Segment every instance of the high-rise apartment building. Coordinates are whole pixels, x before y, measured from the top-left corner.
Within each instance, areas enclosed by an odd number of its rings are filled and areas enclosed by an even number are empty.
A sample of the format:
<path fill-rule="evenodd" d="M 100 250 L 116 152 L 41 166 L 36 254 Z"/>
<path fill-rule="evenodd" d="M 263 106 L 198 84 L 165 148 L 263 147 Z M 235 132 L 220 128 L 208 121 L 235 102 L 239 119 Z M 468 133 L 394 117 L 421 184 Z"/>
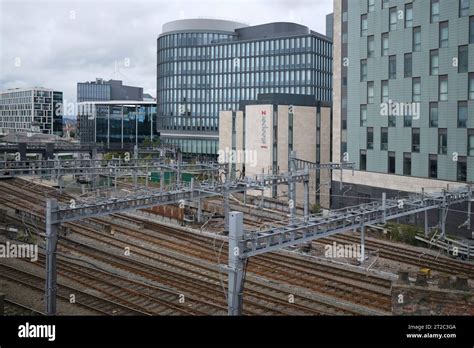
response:
<path fill-rule="evenodd" d="M 355 161 L 357 170 L 354 176 L 347 172 L 343 177 L 345 184 L 341 190 L 338 184 L 333 185 L 334 202 L 338 205 L 359 203 L 380 198 L 382 190 L 393 196 L 403 192 L 440 189 L 473 181 L 474 176 L 474 61 L 472 52 L 474 48 L 474 5 L 468 0 L 425 0 L 407 1 L 385 0 L 334 0 L 334 60 L 333 161 Z M 334 173 L 334 179 L 338 179 L 338 173 Z"/>
<path fill-rule="evenodd" d="M 238 111 L 240 100 L 256 100 L 259 94 L 274 93 L 297 94 L 313 96 L 315 101 L 330 102 L 332 97 L 332 41 L 325 36 L 317 33 L 304 26 L 292 23 L 275 23 L 253 26 L 228 21 L 204 19 L 190 19 L 170 22 L 164 25 L 163 32 L 157 39 L 158 53 L 157 100 L 158 128 L 162 141 L 180 146 L 183 152 L 209 154 L 218 154 L 218 131 L 219 111 L 224 110 Z"/>
<path fill-rule="evenodd" d="M 40 133 L 47 134 L 62 135 L 63 104 L 63 96 L 62 92 L 52 90 L 40 87 L 32 88 L 16 88 L 0 92 L 0 134 L 4 135 L 17 132 Z"/>
<path fill-rule="evenodd" d="M 122 100 L 130 100 L 139 101 L 143 100 L 143 88 L 123 85 L 122 81 L 118 80 L 112 80 L 106 81 L 97 77 L 96 81 L 77 83 L 77 102 L 101 101 Z"/>

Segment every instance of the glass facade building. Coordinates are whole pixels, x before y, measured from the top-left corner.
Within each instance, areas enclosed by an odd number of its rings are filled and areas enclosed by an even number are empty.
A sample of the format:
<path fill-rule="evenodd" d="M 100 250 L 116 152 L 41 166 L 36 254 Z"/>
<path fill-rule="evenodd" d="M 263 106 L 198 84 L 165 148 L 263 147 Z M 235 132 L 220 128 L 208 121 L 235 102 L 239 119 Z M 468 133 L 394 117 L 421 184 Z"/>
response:
<path fill-rule="evenodd" d="M 119 147 L 125 144 L 131 144 L 138 145 L 146 139 L 153 141 L 157 136 L 156 125 L 156 104 L 153 102 L 130 102 L 110 101 L 108 102 L 86 102 L 78 104 L 78 128 L 81 143 L 101 143 L 108 146 L 114 145 Z"/>
<path fill-rule="evenodd" d="M 276 93 L 311 95 L 318 101 L 330 102 L 332 97 L 332 43 L 327 37 L 309 30 L 307 27 L 292 23 L 274 23 L 250 27 L 239 23 L 217 20 L 197 19 L 171 22 L 165 25 L 158 39 L 157 98 L 158 130 L 163 141 L 180 146 L 183 152 L 214 155 L 218 152 L 218 115 L 221 110 L 239 110 L 239 101 L 256 100 L 259 94 Z"/>

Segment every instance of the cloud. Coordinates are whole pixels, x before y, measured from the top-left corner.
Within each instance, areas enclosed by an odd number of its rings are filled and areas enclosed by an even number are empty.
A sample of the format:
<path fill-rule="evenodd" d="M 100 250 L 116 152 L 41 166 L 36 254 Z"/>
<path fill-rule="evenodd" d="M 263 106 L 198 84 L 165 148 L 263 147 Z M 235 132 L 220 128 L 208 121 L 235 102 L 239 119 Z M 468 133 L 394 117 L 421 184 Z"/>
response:
<path fill-rule="evenodd" d="M 306 25 L 313 30 L 325 33 L 325 14 L 332 12 L 332 0 L 184 0 L 85 0 L 81 1 L 67 0 L 0 0 L 0 90 L 17 87 L 40 86 L 62 90 L 67 102 L 76 102 L 76 82 L 93 80 L 97 77 L 121 79 L 128 85 L 143 87 L 145 92 L 156 96 L 156 40 L 166 22 L 182 18 L 210 17 L 236 20 L 253 25 L 279 21 L 292 21 Z M 125 61 L 130 62 L 127 68 Z"/>

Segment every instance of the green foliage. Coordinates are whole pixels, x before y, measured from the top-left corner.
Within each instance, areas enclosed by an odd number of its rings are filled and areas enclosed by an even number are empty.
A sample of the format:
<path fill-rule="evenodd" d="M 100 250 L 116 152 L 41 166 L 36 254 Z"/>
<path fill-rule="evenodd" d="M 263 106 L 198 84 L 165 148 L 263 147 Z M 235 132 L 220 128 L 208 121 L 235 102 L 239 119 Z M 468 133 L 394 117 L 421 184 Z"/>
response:
<path fill-rule="evenodd" d="M 411 225 L 398 224 L 394 223 L 387 223 L 385 226 L 389 240 L 400 242 L 416 246 L 420 244 L 418 242 L 415 238 L 417 234 L 424 233 L 419 227 Z"/>
<path fill-rule="evenodd" d="M 313 214 L 320 214 L 321 212 L 321 206 L 318 204 L 314 204 L 312 205 L 311 205 L 310 209 L 310 213 Z"/>
<path fill-rule="evenodd" d="M 143 147 L 148 147 L 146 148 L 152 147 L 156 147 L 160 145 L 161 143 L 161 142 L 160 138 L 156 137 L 154 138 L 153 143 L 150 138 L 151 137 L 145 137 L 145 138 L 142 143 Z"/>
<path fill-rule="evenodd" d="M 114 158 L 124 158 L 125 156 L 125 152 L 108 152 L 103 155 L 104 160 L 110 161 L 111 160 Z"/>

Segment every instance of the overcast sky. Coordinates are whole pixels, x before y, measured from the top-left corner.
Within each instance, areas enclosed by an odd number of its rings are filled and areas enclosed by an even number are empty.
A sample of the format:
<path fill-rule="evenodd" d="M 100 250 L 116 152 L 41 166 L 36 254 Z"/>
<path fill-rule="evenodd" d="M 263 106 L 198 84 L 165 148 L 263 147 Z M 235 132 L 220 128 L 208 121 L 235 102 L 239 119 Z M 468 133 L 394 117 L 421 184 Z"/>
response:
<path fill-rule="evenodd" d="M 176 19 L 207 17 L 237 20 L 252 25 L 278 21 L 289 21 L 303 24 L 320 33 L 325 33 L 325 15 L 332 12 L 332 0 L 125 0 L 0 0 L 0 90 L 17 87 L 41 86 L 63 91 L 66 102 L 76 102 L 76 82 L 93 80 L 97 77 L 123 80 L 124 84 L 143 87 L 145 92 L 156 96 L 156 38 L 161 33 L 163 24 Z"/>

